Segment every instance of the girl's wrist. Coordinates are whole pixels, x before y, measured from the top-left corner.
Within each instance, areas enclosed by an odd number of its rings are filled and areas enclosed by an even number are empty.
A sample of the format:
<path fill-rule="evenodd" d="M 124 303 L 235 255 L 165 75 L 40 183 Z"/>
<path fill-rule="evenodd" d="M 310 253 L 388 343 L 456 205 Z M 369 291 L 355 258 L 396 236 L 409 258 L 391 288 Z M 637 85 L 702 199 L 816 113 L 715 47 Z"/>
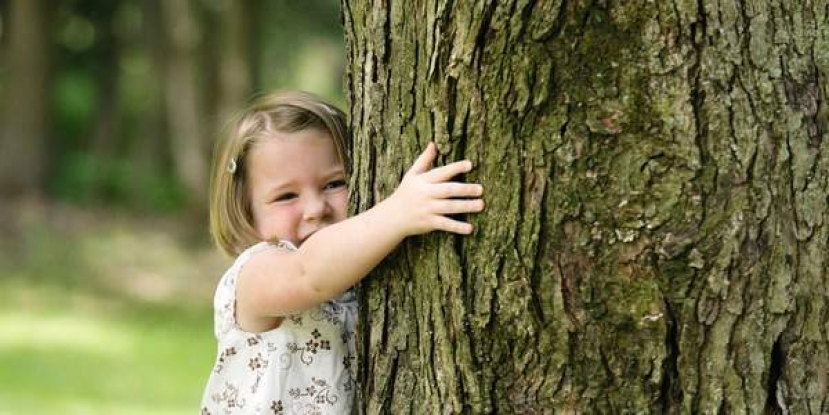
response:
<path fill-rule="evenodd" d="M 406 222 L 401 213 L 405 208 L 399 204 L 393 195 L 377 204 L 373 209 L 375 216 L 371 221 L 371 226 L 380 226 L 386 231 L 394 233 L 396 238 L 400 241 L 413 234 L 405 225 Z"/>

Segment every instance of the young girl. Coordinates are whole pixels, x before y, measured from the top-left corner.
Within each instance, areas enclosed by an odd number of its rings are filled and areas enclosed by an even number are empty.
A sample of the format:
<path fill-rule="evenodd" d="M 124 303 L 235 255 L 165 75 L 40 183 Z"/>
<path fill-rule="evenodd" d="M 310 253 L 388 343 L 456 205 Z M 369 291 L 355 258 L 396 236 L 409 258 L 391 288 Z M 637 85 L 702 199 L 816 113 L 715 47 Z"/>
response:
<path fill-rule="evenodd" d="M 465 235 L 472 233 L 472 225 L 446 216 L 484 210 L 481 185 L 450 181 L 455 176 L 470 171 L 472 163 L 465 160 L 432 169 L 438 151 L 431 142 L 413 164 L 394 193 L 375 207 L 347 219 L 348 139 L 343 112 L 311 95 L 294 91 L 266 96 L 241 117 L 217 156 L 214 166 L 210 212 L 211 234 L 220 248 L 237 259 L 219 282 L 215 298 L 215 330 L 219 345 L 217 358 L 202 400 L 201 414 L 350 413 L 355 384 L 352 378 L 354 324 L 356 320 L 356 301 L 350 288 L 360 280 L 406 237 L 438 230 Z"/>

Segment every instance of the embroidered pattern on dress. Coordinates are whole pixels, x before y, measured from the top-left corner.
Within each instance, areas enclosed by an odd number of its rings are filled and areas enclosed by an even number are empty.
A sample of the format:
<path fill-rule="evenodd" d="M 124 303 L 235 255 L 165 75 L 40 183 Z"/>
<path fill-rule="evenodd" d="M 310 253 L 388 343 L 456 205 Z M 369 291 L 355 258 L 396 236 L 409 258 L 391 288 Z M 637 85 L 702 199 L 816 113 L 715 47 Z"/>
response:
<path fill-rule="evenodd" d="M 298 388 L 290 389 L 288 392 L 290 396 L 298 400 L 302 398 L 311 398 L 312 403 L 323 405 L 334 405 L 339 400 L 339 396 L 331 392 L 331 387 L 326 380 L 311 377 L 312 384 L 302 390 Z"/>
<path fill-rule="evenodd" d="M 256 376 L 255 380 L 251 386 L 251 393 L 255 394 L 257 391 L 264 375 L 265 370 L 270 362 L 260 353 L 256 353 L 258 354 L 253 358 L 249 359 L 248 367 L 254 372 Z"/>
<path fill-rule="evenodd" d="M 229 383 L 225 382 L 224 388 L 221 393 L 215 394 L 212 397 L 213 401 L 223 405 L 228 411 L 232 411 L 235 407 L 240 409 L 245 408 L 246 403 L 245 399 L 240 397 L 238 388 Z"/>
<path fill-rule="evenodd" d="M 270 408 L 273 414 L 277 415 L 281 415 L 284 414 L 284 408 L 283 404 L 281 400 L 277 400 L 279 401 L 272 401 Z"/>
<path fill-rule="evenodd" d="M 215 373 L 219 373 L 222 371 L 230 357 L 236 354 L 236 350 L 235 347 L 229 347 L 224 350 L 219 357 L 214 369 Z"/>
<path fill-rule="evenodd" d="M 314 329 L 312 332 L 312 338 L 307 341 L 304 347 L 299 346 L 296 342 L 291 342 L 287 344 L 288 353 L 294 355 L 298 355 L 300 361 L 306 365 L 311 365 L 314 361 L 314 356 L 320 351 L 324 350 L 326 351 L 331 350 L 330 341 L 322 338 L 322 336 L 318 329 Z"/>
<path fill-rule="evenodd" d="M 219 284 L 214 302 L 215 332 L 220 345 L 218 356 L 201 407 L 201 415 L 266 414 L 315 414 L 348 413 L 355 387 L 353 373 L 356 358 L 353 354 L 354 325 L 356 320 L 356 302 L 352 293 L 348 292 L 338 299 L 321 304 L 316 308 L 286 317 L 284 325 L 272 331 L 254 334 L 244 332 L 235 320 L 235 284 L 239 271 L 252 253 L 269 245 L 263 244 L 246 251 L 228 271 Z"/>

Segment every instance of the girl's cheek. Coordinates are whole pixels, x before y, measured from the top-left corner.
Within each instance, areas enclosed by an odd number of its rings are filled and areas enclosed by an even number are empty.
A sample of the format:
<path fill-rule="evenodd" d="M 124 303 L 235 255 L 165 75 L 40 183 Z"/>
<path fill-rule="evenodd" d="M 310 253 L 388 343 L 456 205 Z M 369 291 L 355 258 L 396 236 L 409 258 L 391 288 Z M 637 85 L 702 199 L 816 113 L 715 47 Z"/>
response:
<path fill-rule="evenodd" d="M 301 214 L 301 210 L 298 206 L 298 203 L 293 205 L 289 205 L 277 206 L 276 205 L 272 213 L 274 215 L 274 219 L 281 222 L 290 220 L 296 216 Z"/>
<path fill-rule="evenodd" d="M 338 211 L 347 211 L 348 207 L 348 192 L 346 191 L 336 193 L 333 197 L 332 203 Z"/>
<path fill-rule="evenodd" d="M 297 227 L 301 221 L 302 213 L 301 209 L 296 206 L 277 206 L 270 212 L 272 222 L 274 226 L 274 232 L 278 234 L 277 236 L 282 239 L 288 239 L 295 243 Z"/>

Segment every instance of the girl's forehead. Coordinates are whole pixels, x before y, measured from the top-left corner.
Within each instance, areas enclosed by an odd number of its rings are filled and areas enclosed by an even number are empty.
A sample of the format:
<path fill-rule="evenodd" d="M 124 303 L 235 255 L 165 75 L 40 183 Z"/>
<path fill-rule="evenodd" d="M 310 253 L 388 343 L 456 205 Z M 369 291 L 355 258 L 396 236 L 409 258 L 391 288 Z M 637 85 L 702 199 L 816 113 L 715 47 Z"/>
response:
<path fill-rule="evenodd" d="M 260 141 L 250 149 L 250 158 L 252 163 L 266 165 L 275 160 L 280 160 L 284 163 L 299 164 L 308 159 L 322 159 L 339 163 L 335 144 L 327 132 L 315 130 L 304 130 L 293 133 L 283 133 L 275 134 L 271 137 Z"/>
<path fill-rule="evenodd" d="M 313 140 L 325 140 L 330 141 L 333 145 L 333 140 L 332 136 L 327 130 L 318 128 L 309 128 L 291 132 L 279 131 L 275 131 L 262 134 L 256 138 L 251 143 L 253 147 L 274 141 L 290 143 L 298 141 Z"/>
<path fill-rule="evenodd" d="M 335 164 L 343 169 L 347 169 L 346 160 L 342 154 L 341 144 L 336 142 L 333 135 L 327 130 L 322 128 L 308 128 L 293 132 L 275 131 L 259 135 L 252 140 L 245 155 L 248 175 L 253 174 L 252 169 L 266 169 L 275 162 L 297 166 L 301 166 L 303 162 L 312 159 L 319 159 L 326 164 Z"/>

